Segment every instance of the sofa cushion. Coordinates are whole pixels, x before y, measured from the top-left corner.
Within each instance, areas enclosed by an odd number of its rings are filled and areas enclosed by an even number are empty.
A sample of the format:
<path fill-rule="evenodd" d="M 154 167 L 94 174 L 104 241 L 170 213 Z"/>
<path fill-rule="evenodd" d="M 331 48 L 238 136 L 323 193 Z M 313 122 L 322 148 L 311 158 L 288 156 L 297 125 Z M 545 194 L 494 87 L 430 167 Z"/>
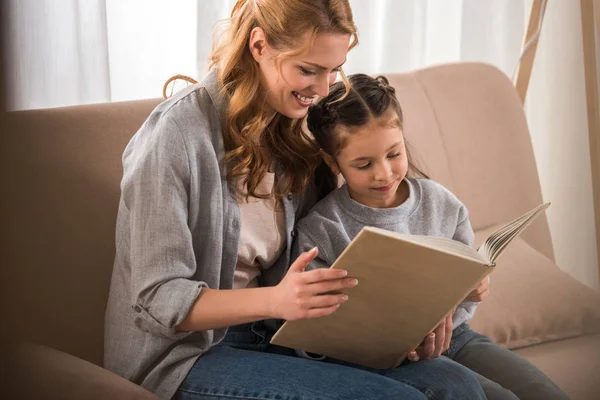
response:
<path fill-rule="evenodd" d="M 538 367 L 574 400 L 586 400 L 597 399 L 600 392 L 600 349 L 600 334 L 594 334 L 536 345 L 514 351 Z"/>
<path fill-rule="evenodd" d="M 156 396 L 145 389 L 103 368 L 63 352 L 44 346 L 27 343 L 19 346 L 15 355 L 14 371 L 19 389 L 18 399 L 46 399 L 50 400 L 83 399 L 103 399 L 158 400 Z"/>
<path fill-rule="evenodd" d="M 473 329 L 488 336 L 497 344 L 512 349 L 549 341 L 579 336 L 585 334 L 600 332 L 600 293 L 581 283 L 567 273 L 560 270 L 554 262 L 533 248 L 522 239 L 517 237 L 498 259 L 495 271 L 491 275 L 490 295 L 480 304 L 475 316 L 470 324 Z M 481 243 L 495 228 L 476 233 L 476 244 Z"/>

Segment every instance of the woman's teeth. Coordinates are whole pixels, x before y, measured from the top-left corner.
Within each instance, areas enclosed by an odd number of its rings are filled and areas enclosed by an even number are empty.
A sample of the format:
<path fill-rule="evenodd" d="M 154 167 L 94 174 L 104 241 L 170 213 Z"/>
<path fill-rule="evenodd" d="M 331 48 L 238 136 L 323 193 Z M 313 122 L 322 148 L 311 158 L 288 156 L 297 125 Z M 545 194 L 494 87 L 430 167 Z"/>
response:
<path fill-rule="evenodd" d="M 296 92 L 292 92 L 294 96 L 304 103 L 308 103 L 313 101 L 314 97 L 305 97 L 300 95 L 300 94 Z"/>

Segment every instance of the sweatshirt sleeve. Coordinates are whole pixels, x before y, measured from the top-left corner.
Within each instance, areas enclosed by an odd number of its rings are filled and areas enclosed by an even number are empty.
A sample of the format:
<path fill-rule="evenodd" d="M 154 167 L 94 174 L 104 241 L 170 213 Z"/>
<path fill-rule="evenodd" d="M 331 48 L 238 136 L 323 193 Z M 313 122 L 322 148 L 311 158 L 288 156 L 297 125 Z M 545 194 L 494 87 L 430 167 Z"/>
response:
<path fill-rule="evenodd" d="M 124 174 L 121 186 L 122 193 L 119 215 L 123 220 L 120 225 L 124 231 L 118 231 L 118 245 L 129 248 L 118 256 L 126 258 L 123 262 L 129 264 L 131 276 L 129 292 L 131 306 L 135 311 L 135 326 L 154 335 L 172 338 L 181 338 L 189 332 L 177 332 L 174 328 L 183 321 L 201 291 L 208 284 L 193 279 L 197 268 L 195 259 L 191 232 L 188 225 L 188 212 L 190 169 L 184 142 L 176 121 L 163 115 L 153 120 L 148 120 L 125 150 L 123 157 Z"/>
<path fill-rule="evenodd" d="M 470 222 L 467 208 L 462 204 L 459 212 L 458 223 L 452 239 L 463 243 L 471 247 L 473 246 L 474 238 L 474 233 Z M 473 318 L 478 304 L 477 302 L 468 301 L 464 301 L 459 304 L 453 317 L 453 327 L 455 328 Z"/>
<path fill-rule="evenodd" d="M 317 256 L 314 260 L 312 260 L 306 268 L 307 271 L 319 268 L 329 268 L 331 264 L 328 258 L 328 251 L 327 244 L 317 240 L 309 231 L 308 225 L 305 220 L 302 220 L 298 223 L 296 236 L 292 246 L 292 260 L 294 260 L 302 253 L 310 250 L 316 246 L 319 248 L 319 252 Z"/>

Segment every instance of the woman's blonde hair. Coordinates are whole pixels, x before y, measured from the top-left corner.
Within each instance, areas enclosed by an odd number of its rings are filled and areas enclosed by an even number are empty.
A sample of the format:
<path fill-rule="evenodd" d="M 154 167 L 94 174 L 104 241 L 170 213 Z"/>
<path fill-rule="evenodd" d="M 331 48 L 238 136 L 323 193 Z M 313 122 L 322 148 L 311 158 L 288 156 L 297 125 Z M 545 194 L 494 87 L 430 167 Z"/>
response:
<path fill-rule="evenodd" d="M 260 83 L 259 68 L 248 47 L 251 31 L 257 26 L 263 29 L 267 43 L 272 48 L 283 52 L 277 58 L 300 54 L 310 49 L 317 34 L 349 34 L 353 38 L 349 50 L 357 44 L 357 34 L 348 0 L 238 0 L 232 11 L 228 29 L 222 41 L 216 41 L 210 59 L 211 67 L 215 66 L 224 92 L 230 99 L 223 131 L 226 152 L 225 161 L 228 167 L 228 179 L 243 178 L 248 196 L 264 198 L 272 194 L 256 192 L 258 184 L 275 163 L 280 167 L 280 173 L 273 194 L 279 196 L 291 193 L 301 193 L 312 177 L 318 158 L 318 151 L 312 139 L 303 128 L 303 119 L 292 119 L 278 113 L 270 123 L 258 99 L 264 96 Z M 302 41 L 308 32 L 310 38 L 305 45 Z M 342 72 L 342 79 L 347 82 Z"/>

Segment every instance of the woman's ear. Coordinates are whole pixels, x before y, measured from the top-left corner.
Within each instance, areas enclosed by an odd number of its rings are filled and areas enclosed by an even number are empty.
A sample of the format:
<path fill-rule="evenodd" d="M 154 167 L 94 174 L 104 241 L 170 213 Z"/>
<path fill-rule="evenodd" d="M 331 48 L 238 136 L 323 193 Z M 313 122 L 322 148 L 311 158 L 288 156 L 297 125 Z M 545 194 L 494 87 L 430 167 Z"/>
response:
<path fill-rule="evenodd" d="M 265 35 L 263 29 L 259 27 L 256 27 L 251 30 L 248 46 L 251 53 L 256 62 L 260 63 L 266 53 L 267 44 Z"/>
<path fill-rule="evenodd" d="M 320 148 L 319 153 L 321 157 L 332 171 L 334 175 L 339 175 L 340 173 L 339 167 L 338 167 L 336 162 L 333 157 L 326 152 L 322 149 L 321 150 Z"/>

